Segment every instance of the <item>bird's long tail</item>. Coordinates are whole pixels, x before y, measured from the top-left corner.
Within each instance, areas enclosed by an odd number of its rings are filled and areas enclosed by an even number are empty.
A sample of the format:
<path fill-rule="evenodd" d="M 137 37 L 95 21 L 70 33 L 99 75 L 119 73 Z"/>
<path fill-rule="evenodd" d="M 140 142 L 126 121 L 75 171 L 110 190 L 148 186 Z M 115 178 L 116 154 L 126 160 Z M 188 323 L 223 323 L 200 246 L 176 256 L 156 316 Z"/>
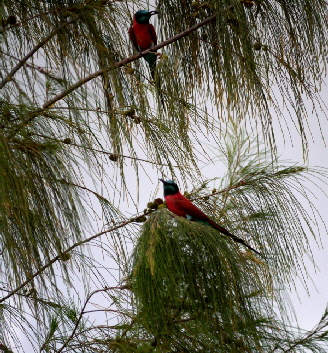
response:
<path fill-rule="evenodd" d="M 149 53 L 145 55 L 144 58 L 148 63 L 150 68 L 150 72 L 153 80 L 155 79 L 156 63 L 157 58 L 155 54 L 153 53 Z"/>
<path fill-rule="evenodd" d="M 207 221 L 211 226 L 221 232 L 221 233 L 230 237 L 236 242 L 237 242 L 243 245 L 249 249 L 262 257 L 264 256 L 259 252 L 246 243 L 244 240 L 232 234 L 224 228 L 213 221 L 209 220 L 211 221 Z"/>
<path fill-rule="evenodd" d="M 163 98 L 161 88 L 160 80 L 158 77 L 156 81 L 155 79 L 156 67 L 156 62 L 157 58 L 156 54 L 150 53 L 144 56 L 144 57 L 147 62 L 148 62 L 150 69 L 151 76 L 153 80 L 155 83 L 156 89 L 163 107 L 165 109 L 164 99 Z"/>

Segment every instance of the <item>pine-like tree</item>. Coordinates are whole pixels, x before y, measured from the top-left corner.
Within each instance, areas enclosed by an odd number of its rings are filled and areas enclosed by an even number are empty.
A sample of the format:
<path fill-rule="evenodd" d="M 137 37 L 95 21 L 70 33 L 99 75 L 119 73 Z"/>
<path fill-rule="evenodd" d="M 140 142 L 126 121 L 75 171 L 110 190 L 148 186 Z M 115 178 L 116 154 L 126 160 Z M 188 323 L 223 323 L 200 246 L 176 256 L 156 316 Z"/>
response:
<path fill-rule="evenodd" d="M 324 170 L 282 165 L 276 155 L 276 129 L 280 126 L 285 137 L 290 139 L 288 128 L 294 124 L 299 132 L 305 159 L 312 126 L 326 116 L 325 106 L 320 97 L 320 89 L 327 67 L 327 2 L 323 0 L 224 0 L 220 1 L 162 0 L 152 6 L 141 1 L 75 0 L 1 0 L 0 5 L 0 280 L 0 351 L 7 352 L 145 352 L 326 352 L 328 347 L 328 311 L 312 331 L 302 331 L 289 326 L 289 304 L 285 291 L 296 280 L 296 271 L 305 277 L 307 269 L 302 258 L 311 254 L 310 244 L 317 236 L 320 217 L 302 185 L 306 179 L 319 184 L 325 177 Z M 153 201 L 157 181 L 141 180 L 147 174 L 180 180 L 182 185 L 195 186 L 186 196 L 218 222 L 259 250 L 263 256 L 258 256 L 208 226 L 174 216 L 158 198 Z M 159 11 L 157 29 L 159 44 L 149 50 L 158 51 L 154 81 L 141 54 L 135 52 L 127 34 L 134 12 L 148 7 Z M 225 162 L 223 175 L 217 162 L 216 180 L 204 179 L 200 170 L 204 160 L 211 158 Z M 141 195 L 150 198 L 147 207 L 139 204 L 136 184 Z"/>

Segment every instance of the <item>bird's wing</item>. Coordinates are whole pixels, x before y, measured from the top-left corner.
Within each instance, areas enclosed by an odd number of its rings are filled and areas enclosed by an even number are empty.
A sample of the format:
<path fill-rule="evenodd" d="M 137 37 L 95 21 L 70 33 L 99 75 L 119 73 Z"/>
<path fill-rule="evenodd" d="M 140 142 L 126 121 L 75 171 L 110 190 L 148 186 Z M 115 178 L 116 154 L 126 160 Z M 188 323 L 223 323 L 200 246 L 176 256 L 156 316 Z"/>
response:
<path fill-rule="evenodd" d="M 183 198 L 175 199 L 174 201 L 174 205 L 179 209 L 184 212 L 189 216 L 195 219 L 195 220 L 206 221 L 210 221 L 210 218 L 196 206 L 189 200 L 183 196 L 181 197 Z"/>
<path fill-rule="evenodd" d="M 138 45 L 135 33 L 133 27 L 129 27 L 131 28 L 128 30 L 129 37 L 133 44 L 135 48 L 139 51 L 140 49 Z"/>
<path fill-rule="evenodd" d="M 149 24 L 149 29 L 151 38 L 154 44 L 152 45 L 157 45 L 157 36 L 154 26 L 151 24 Z"/>
<path fill-rule="evenodd" d="M 196 221 L 202 221 L 207 223 L 225 235 L 231 237 L 234 241 L 244 245 L 249 249 L 258 254 L 262 256 L 259 252 L 250 246 L 242 239 L 232 234 L 224 228 L 212 220 L 203 212 L 189 200 L 182 195 L 182 197 L 174 200 L 175 207 L 186 213 L 188 217 L 189 216 Z"/>
<path fill-rule="evenodd" d="M 174 203 L 176 207 L 183 211 L 189 216 L 196 221 L 202 221 L 207 223 L 218 230 L 219 231 L 224 234 L 232 237 L 236 237 L 233 235 L 223 227 L 218 224 L 212 220 L 202 211 L 189 200 L 185 198 L 182 199 L 178 199 L 174 200 Z"/>

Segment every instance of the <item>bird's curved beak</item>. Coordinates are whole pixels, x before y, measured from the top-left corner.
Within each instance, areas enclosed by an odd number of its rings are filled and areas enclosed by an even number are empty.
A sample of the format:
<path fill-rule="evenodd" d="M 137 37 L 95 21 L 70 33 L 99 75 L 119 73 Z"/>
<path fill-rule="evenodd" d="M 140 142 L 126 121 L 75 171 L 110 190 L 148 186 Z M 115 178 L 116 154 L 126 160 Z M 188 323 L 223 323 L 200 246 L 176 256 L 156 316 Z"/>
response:
<path fill-rule="evenodd" d="M 159 12 L 157 11 L 150 11 L 149 14 L 151 16 L 157 14 L 159 14 Z"/>
<path fill-rule="evenodd" d="M 159 179 L 159 182 L 160 180 L 163 184 L 164 183 L 166 182 L 162 179 Z"/>

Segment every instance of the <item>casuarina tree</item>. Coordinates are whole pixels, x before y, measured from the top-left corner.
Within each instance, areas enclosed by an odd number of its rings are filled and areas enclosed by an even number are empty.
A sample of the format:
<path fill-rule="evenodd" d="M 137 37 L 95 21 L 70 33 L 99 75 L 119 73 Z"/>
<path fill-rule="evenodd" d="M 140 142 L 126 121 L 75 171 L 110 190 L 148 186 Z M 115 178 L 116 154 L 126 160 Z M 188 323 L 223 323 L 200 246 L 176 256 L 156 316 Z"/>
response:
<path fill-rule="evenodd" d="M 315 130 L 321 132 L 322 144 L 327 110 L 320 93 L 327 68 L 327 2 L 323 0 L 226 0 L 218 1 L 164 0 L 149 4 L 137 1 L 78 0 L 62 1 L 1 0 L 0 9 L 0 348 L 2 352 L 272 352 L 327 352 L 328 312 L 323 312 L 321 320 L 311 331 L 291 327 L 293 314 L 287 292 L 299 280 L 307 287 L 308 258 L 315 263 L 312 250 L 326 234 L 320 212 L 312 195 L 322 195 L 326 177 L 324 168 L 282 163 L 279 158 L 279 141 L 291 141 L 302 150 L 305 165 L 309 163 L 310 141 Z"/>

